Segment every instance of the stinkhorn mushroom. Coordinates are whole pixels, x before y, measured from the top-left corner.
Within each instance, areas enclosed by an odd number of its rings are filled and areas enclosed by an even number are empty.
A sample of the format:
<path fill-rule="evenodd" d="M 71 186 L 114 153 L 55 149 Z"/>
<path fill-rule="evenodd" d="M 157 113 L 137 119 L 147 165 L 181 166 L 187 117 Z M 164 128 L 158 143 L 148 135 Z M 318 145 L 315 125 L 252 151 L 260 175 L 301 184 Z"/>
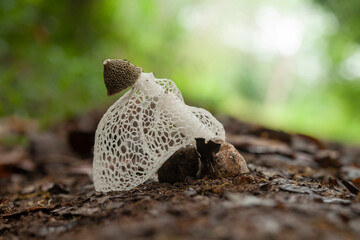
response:
<path fill-rule="evenodd" d="M 98 125 L 95 138 L 93 169 L 93 178 L 96 191 L 106 192 L 120 190 L 129 190 L 144 182 L 152 176 L 162 165 L 167 160 L 179 149 L 191 145 L 196 145 L 195 138 L 201 138 L 208 140 L 225 141 L 225 132 L 223 126 L 206 110 L 186 105 L 179 90 L 171 80 L 155 78 L 152 73 L 145 73 L 138 67 L 125 60 L 109 60 L 104 60 L 104 79 L 109 95 L 115 94 L 129 87 L 133 87 L 110 107 L 104 115 Z"/>

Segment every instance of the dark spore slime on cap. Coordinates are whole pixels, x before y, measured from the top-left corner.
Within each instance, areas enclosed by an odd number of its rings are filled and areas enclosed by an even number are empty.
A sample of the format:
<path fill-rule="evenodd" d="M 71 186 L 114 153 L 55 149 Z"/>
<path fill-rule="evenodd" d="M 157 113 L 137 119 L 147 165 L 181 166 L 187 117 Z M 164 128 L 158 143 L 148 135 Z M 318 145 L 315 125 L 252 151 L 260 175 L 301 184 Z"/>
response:
<path fill-rule="evenodd" d="M 107 90 L 107 94 L 110 96 L 118 93 L 133 85 L 139 77 L 142 71 L 141 68 L 136 66 L 125 60 L 119 59 L 108 59 L 103 62 L 104 68 L 103 77 L 104 75 L 104 80 Z"/>

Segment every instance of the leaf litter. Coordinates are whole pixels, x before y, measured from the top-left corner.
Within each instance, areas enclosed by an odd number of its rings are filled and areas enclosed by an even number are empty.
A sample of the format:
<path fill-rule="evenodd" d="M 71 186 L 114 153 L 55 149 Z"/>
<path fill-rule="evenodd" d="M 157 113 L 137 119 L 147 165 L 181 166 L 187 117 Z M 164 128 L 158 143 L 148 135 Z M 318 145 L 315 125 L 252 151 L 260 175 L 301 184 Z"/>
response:
<path fill-rule="evenodd" d="M 174 182 L 158 182 L 155 177 L 130 191 L 103 193 L 95 192 L 91 181 L 92 143 L 97 122 L 101 116 L 101 111 L 95 111 L 54 127 L 46 133 L 31 129 L 33 125 L 24 123 L 20 119 L 16 119 L 16 124 L 10 121 L 1 121 L 1 129 L 8 129 L 5 134 L 21 134 L 29 139 L 29 146 L 6 146 L 1 142 L 0 147 L 0 239 L 176 239 L 256 239 L 281 238 L 302 239 L 307 238 L 356 239 L 360 238 L 360 197 L 359 193 L 360 171 L 360 148 L 325 142 L 305 135 L 291 134 L 241 122 L 227 117 L 222 120 L 228 134 L 228 139 L 243 155 L 248 163 L 249 173 L 228 178 L 207 178 L 197 179 L 193 176 L 183 176 Z"/>

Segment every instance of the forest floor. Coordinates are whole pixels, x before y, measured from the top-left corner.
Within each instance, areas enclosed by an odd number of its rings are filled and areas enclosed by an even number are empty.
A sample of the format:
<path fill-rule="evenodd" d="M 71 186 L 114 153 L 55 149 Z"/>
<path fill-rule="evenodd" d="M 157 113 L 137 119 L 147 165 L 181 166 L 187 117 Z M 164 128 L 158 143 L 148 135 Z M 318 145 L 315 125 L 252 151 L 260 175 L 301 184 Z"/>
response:
<path fill-rule="evenodd" d="M 6 136 L 7 143 L 0 145 L 0 239 L 216 239 L 360 239 L 360 148 L 352 147 L 321 141 L 317 139 L 299 134 L 291 134 L 241 122 L 228 118 L 222 119 L 227 133 L 227 138 L 243 155 L 251 172 L 228 179 L 196 179 L 188 178 L 183 182 L 171 184 L 150 180 L 132 190 L 123 192 L 100 193 L 95 192 L 90 176 L 92 165 L 92 151 L 94 131 L 102 112 L 93 112 L 56 126 L 45 132 L 36 131 L 33 122 L 15 118 L 3 119 L 0 123 L 0 136 Z"/>

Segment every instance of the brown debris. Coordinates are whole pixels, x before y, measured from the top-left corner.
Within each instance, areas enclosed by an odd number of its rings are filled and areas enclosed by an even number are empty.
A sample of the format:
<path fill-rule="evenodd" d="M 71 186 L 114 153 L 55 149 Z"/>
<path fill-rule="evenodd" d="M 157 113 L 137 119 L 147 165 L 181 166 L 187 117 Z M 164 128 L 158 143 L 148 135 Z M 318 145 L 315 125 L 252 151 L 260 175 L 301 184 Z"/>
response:
<path fill-rule="evenodd" d="M 355 195 L 359 194 L 360 192 L 360 190 L 349 182 L 345 180 L 341 180 L 341 182 L 349 191 Z"/>
<path fill-rule="evenodd" d="M 0 152 L 0 178 L 6 178 L 10 177 L 12 173 L 26 173 L 34 171 L 35 167 L 35 165 L 31 159 L 30 158 L 27 152 L 22 148 L 15 148 L 9 151 Z"/>
<path fill-rule="evenodd" d="M 316 152 L 315 158 L 314 160 L 322 167 L 327 167 L 340 168 L 342 165 L 340 161 L 340 157 L 338 152 L 331 150 L 320 150 Z"/>
<path fill-rule="evenodd" d="M 233 177 L 245 173 L 249 172 L 245 160 L 233 145 L 225 141 L 221 141 L 215 142 L 211 141 L 205 142 L 205 140 L 201 138 L 196 139 L 197 149 L 198 153 L 200 154 L 201 164 L 200 170 L 198 176 L 206 176 L 210 178 L 222 178 Z"/>
<path fill-rule="evenodd" d="M 65 153 L 60 149 L 69 144 L 68 132 L 78 131 L 93 132 L 92 120 L 83 125 L 79 119 L 69 124 L 60 125 L 40 140 L 34 136 L 36 147 L 31 151 L 25 148 L 5 147 L 0 144 L 0 162 L 5 153 L 20 152 L 17 156 L 25 156 L 35 167 L 28 171 L 19 171 L 23 157 L 7 157 L 7 164 L 19 164 L 17 168 L 6 169 L 6 177 L 0 177 L 0 239 L 178 239 L 360 239 L 360 195 L 359 191 L 360 173 L 360 148 L 325 142 L 307 137 L 275 131 L 270 131 L 261 127 L 224 119 L 227 133 L 235 139 L 242 139 L 235 146 L 246 159 L 249 172 L 229 177 L 196 179 L 192 177 L 186 177 L 171 184 L 153 179 L 127 192 L 95 193 L 89 174 L 91 170 L 91 157 L 81 158 L 70 146 Z M 209 150 L 209 156 L 212 162 L 221 148 L 221 144 L 209 142 L 203 146 L 203 151 Z M 232 162 L 224 162 L 222 167 L 229 170 Z M 172 177 L 171 170 L 165 170 L 166 177 Z M 194 163 L 193 175 L 198 167 Z M 196 156 L 192 148 L 190 155 Z M 56 144 L 61 151 L 56 152 Z M 178 167 L 182 158 L 178 157 Z M 81 144 L 74 140 L 73 145 Z M 185 154 L 186 159 L 191 157 Z"/>
<path fill-rule="evenodd" d="M 235 146 L 236 149 L 247 152 L 257 154 L 280 154 L 291 158 L 295 158 L 295 154 L 288 144 L 286 144 L 283 142 L 276 140 L 265 138 L 259 138 L 251 136 L 245 136 L 239 135 L 227 134 L 227 138 L 228 142 Z"/>

